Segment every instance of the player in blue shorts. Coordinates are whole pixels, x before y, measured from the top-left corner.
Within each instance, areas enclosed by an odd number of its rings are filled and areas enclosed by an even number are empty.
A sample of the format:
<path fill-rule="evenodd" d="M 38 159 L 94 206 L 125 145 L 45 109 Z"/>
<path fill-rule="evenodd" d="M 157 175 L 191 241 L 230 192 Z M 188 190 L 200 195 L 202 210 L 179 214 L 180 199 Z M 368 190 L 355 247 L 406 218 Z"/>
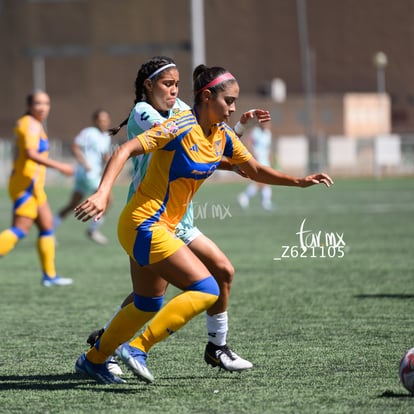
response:
<path fill-rule="evenodd" d="M 74 175 L 72 166 L 49 158 L 49 141 L 42 124 L 47 119 L 50 109 L 50 99 L 48 94 L 43 91 L 38 90 L 27 95 L 27 112 L 17 120 L 15 131 L 15 157 L 9 181 L 9 193 L 13 203 L 13 212 L 12 225 L 0 233 L 0 257 L 5 256 L 12 251 L 19 241 L 26 237 L 34 223 L 39 231 L 37 242 L 37 249 L 43 274 L 42 285 L 47 287 L 54 286 L 64 286 L 72 284 L 72 279 L 60 277 L 56 272 L 55 263 L 55 240 L 53 228 L 53 217 L 44 187 L 46 178 L 46 168 L 53 168 L 68 176 Z"/>
<path fill-rule="evenodd" d="M 252 364 L 238 355 L 228 347 L 227 342 L 228 322 L 227 309 L 234 269 L 229 260 L 214 242 L 208 238 L 194 225 L 193 214 L 193 206 L 190 202 L 183 218 L 176 228 L 176 234 L 207 266 L 218 282 L 220 287 L 220 296 L 215 305 L 206 312 L 206 322 L 208 342 L 206 347 L 204 356 L 207 363 L 231 371 L 239 371 L 251 368 Z M 167 57 L 154 57 L 141 66 L 135 82 L 136 96 L 133 109 L 128 118 L 123 121 L 118 128 L 111 130 L 115 135 L 123 125 L 127 125 L 127 135 L 129 140 L 152 127 L 160 124 L 169 118 L 191 108 L 178 98 L 178 89 L 179 75 L 178 70 L 173 60 Z M 151 156 L 151 152 L 133 158 L 133 178 L 129 189 L 128 201 L 135 192 L 145 175 Z M 267 121 L 270 117 L 267 111 L 258 110 L 243 114 L 239 128 L 243 128 L 249 120 Z M 89 337 L 87 342 L 93 345 L 96 339 L 104 330 L 94 331 Z M 131 272 L 144 271 L 131 259 Z M 115 373 L 120 373 L 112 358 L 108 364 Z M 228 163 L 222 162 L 225 168 L 232 169 Z M 132 293 L 124 303 L 129 303 L 132 299 Z"/>
<path fill-rule="evenodd" d="M 230 163 L 238 166 L 253 180 L 273 185 L 295 186 L 303 188 L 322 183 L 329 187 L 334 182 L 328 175 L 319 173 L 300 178 L 287 175 L 260 164 L 255 160 L 233 131 L 226 124 L 236 109 L 235 103 L 239 94 L 239 86 L 234 76 L 223 68 L 200 65 L 194 71 L 194 106 L 192 110 L 184 111 L 121 145 L 112 155 L 106 167 L 98 191 L 75 208 L 75 215 L 80 221 L 97 220 L 105 213 L 114 182 L 129 158 L 146 153 L 152 153 L 145 176 L 121 213 L 118 226 L 118 236 L 121 244 L 130 257 L 140 266 L 143 272 L 132 273 L 133 301 L 120 309 L 91 349 L 79 357 L 75 366 L 76 370 L 104 383 L 122 383 L 126 381 L 111 374 L 105 362 L 112 355 L 118 346 L 122 344 L 122 359 L 138 378 L 146 382 L 153 382 L 154 378 L 147 366 L 146 361 L 151 348 L 181 328 L 198 314 L 211 308 L 218 300 L 220 289 L 210 270 L 174 232 L 186 210 L 188 203 L 206 179 L 214 173 L 224 156 Z M 183 291 L 163 305 L 165 289 L 169 283 Z M 124 343 L 148 322 L 145 330 L 128 344 Z"/>

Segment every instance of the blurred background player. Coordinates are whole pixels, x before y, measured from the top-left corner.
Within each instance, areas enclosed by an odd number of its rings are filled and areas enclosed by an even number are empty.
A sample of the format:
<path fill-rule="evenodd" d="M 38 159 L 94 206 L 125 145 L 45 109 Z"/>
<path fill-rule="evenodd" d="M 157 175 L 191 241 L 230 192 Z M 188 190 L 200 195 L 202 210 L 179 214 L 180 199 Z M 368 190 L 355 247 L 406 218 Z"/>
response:
<path fill-rule="evenodd" d="M 48 157 L 49 141 L 42 124 L 48 117 L 50 110 L 50 99 L 47 93 L 37 90 L 27 95 L 27 111 L 24 116 L 18 119 L 14 131 L 16 142 L 15 158 L 8 188 L 10 197 L 13 202 L 12 226 L 0 233 L 0 257 L 8 254 L 16 245 L 22 239 L 27 235 L 33 224 L 37 226 L 39 233 L 37 241 L 37 249 L 43 274 L 42 282 L 43 286 L 68 285 L 72 284 L 72 279 L 64 278 L 57 275 L 55 267 L 55 241 L 53 227 L 53 217 L 44 188 L 47 167 L 56 169 L 67 176 L 72 176 L 74 171 L 71 165 L 53 160 Z"/>
<path fill-rule="evenodd" d="M 246 145 L 258 162 L 266 166 L 271 166 L 271 158 L 272 140 L 271 125 L 270 121 L 256 125 L 251 129 L 247 135 Z M 270 185 L 256 182 L 252 182 L 247 187 L 238 197 L 238 202 L 242 209 L 248 208 L 250 203 L 250 198 L 254 197 L 259 190 L 261 194 L 261 204 L 263 209 L 269 211 L 273 210 L 275 206 L 273 204 L 271 199 L 272 197 L 272 189 Z"/>
<path fill-rule="evenodd" d="M 105 163 L 109 159 L 111 148 L 111 141 L 109 133 L 107 131 L 110 125 L 111 120 L 108 111 L 101 109 L 97 109 L 92 115 L 93 126 L 88 127 L 82 130 L 76 137 L 72 145 L 72 150 L 77 162 L 74 187 L 71 198 L 65 207 L 60 210 L 54 219 L 55 232 L 64 218 L 86 197 L 95 192 L 99 184 Z M 102 245 L 106 244 L 109 240 L 98 230 L 103 223 L 103 219 L 96 221 L 92 221 L 89 226 L 86 233 L 89 238 L 95 242 Z"/>

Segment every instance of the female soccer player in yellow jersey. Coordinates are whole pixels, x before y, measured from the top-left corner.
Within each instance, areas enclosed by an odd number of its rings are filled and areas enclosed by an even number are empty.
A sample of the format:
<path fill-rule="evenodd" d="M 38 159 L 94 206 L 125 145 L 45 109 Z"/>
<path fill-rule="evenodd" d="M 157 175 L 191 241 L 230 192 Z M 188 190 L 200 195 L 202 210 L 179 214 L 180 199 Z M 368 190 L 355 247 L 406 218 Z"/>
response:
<path fill-rule="evenodd" d="M 176 228 L 176 235 L 202 260 L 216 280 L 220 288 L 220 295 L 218 300 L 206 313 L 206 322 L 208 342 L 205 349 L 204 356 L 205 361 L 213 366 L 218 366 L 229 371 L 241 371 L 253 367 L 252 363 L 242 358 L 227 345 L 228 321 L 227 309 L 229 300 L 231 286 L 235 270 L 229 260 L 214 242 L 205 236 L 194 224 L 192 202 L 187 205 L 186 213 Z M 179 80 L 179 72 L 174 61 L 170 57 L 160 56 L 155 56 L 144 63 L 139 70 L 135 82 L 135 97 L 134 106 L 128 117 L 116 128 L 111 130 L 114 135 L 126 124 L 128 139 L 134 139 L 138 135 L 182 111 L 190 109 L 190 107 L 178 98 Z M 147 153 L 133 158 L 133 177 L 128 196 L 128 200 L 132 197 L 145 175 L 152 153 Z M 265 122 L 271 118 L 268 111 L 256 109 L 242 114 L 240 124 L 246 126 L 250 121 Z M 139 266 L 137 262 L 130 257 L 131 272 L 151 272 L 144 267 Z M 108 362 L 108 366 L 114 375 L 121 372 L 115 360 L 111 358 Z M 88 343 L 92 345 L 104 331 L 102 329 L 92 332 L 88 339 Z M 157 296 L 163 295 L 169 283 L 163 279 L 159 279 L 160 284 Z M 231 168 L 231 164 L 227 163 L 221 163 L 219 168 Z M 122 305 L 132 302 L 133 298 L 131 293 Z M 122 347 L 116 351 L 122 357 Z"/>
<path fill-rule="evenodd" d="M 152 346 L 171 335 L 200 313 L 210 308 L 217 301 L 219 294 L 218 284 L 207 268 L 182 240 L 176 238 L 174 232 L 186 209 L 187 204 L 201 185 L 217 168 L 223 155 L 232 163 L 238 166 L 252 179 L 266 184 L 305 187 L 322 183 L 329 187 L 333 182 L 328 175 L 321 173 L 313 174 L 303 178 L 292 177 L 260 164 L 254 159 L 235 134 L 226 124 L 236 108 L 235 104 L 239 94 L 239 86 L 234 76 L 223 68 L 200 65 L 193 71 L 194 105 L 192 110 L 185 111 L 120 146 L 114 153 L 108 163 L 98 190 L 74 210 L 78 220 L 86 221 L 93 217 L 97 220 L 104 214 L 113 184 L 129 157 L 149 152 L 153 153 L 146 175 L 121 214 L 118 227 L 119 240 L 126 252 L 139 264 L 152 272 L 152 278 L 133 275 L 134 302 L 121 309 L 113 319 L 101 337 L 87 353 L 80 356 L 76 363 L 76 369 L 103 383 L 117 383 L 125 381 L 110 373 L 105 362 L 118 346 L 133 336 L 146 322 L 150 321 L 143 333 L 129 343 L 129 358 L 124 360 L 139 379 L 150 383 L 155 379 L 146 366 L 147 355 Z M 183 291 L 162 307 L 163 296 L 155 296 L 158 278 L 166 280 Z"/>
<path fill-rule="evenodd" d="M 55 245 L 53 229 L 53 217 L 44 188 L 47 167 L 56 169 L 67 176 L 73 175 L 74 170 L 71 165 L 47 158 L 49 146 L 47 136 L 41 123 L 47 119 L 50 109 L 50 99 L 47 93 L 39 90 L 27 95 L 27 113 L 18 120 L 14 131 L 16 138 L 16 152 L 8 187 L 10 196 L 13 202 L 13 217 L 11 227 L 0 233 L 0 257 L 8 254 L 22 238 L 26 236 L 34 223 L 40 232 L 37 241 L 37 248 L 43 273 L 42 286 L 62 286 L 72 284 L 72 279 L 62 278 L 56 274 L 55 265 Z"/>

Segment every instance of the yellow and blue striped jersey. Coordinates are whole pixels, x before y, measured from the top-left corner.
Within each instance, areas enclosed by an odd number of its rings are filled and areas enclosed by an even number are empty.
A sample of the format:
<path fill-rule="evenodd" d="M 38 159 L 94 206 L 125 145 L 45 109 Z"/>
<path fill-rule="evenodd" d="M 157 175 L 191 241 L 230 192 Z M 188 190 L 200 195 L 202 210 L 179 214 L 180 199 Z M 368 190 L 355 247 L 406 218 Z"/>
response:
<path fill-rule="evenodd" d="M 15 149 L 15 155 L 11 179 L 12 178 L 15 185 L 26 187 L 29 182 L 35 183 L 36 187 L 41 188 L 44 186 L 46 175 L 46 166 L 41 165 L 27 157 L 26 150 L 33 149 L 46 158 L 48 157 L 49 144 L 47 136 L 41 123 L 30 115 L 25 115 L 17 120 L 14 132 L 16 138 Z"/>
<path fill-rule="evenodd" d="M 166 113 L 162 114 L 149 103 L 145 101 L 138 102 L 130 113 L 127 125 L 127 130 L 128 140 L 132 139 L 149 129 L 158 125 L 182 111 L 191 109 L 189 106 L 178 98 L 177 98 L 173 107 Z M 128 201 L 137 188 L 145 175 L 148 164 L 152 154 L 150 153 L 146 153 L 132 158 L 133 166 L 133 177 L 130 186 L 127 199 Z"/>
<path fill-rule="evenodd" d="M 200 186 L 217 168 L 224 155 L 231 163 L 238 164 L 249 160 L 252 156 L 232 130 L 224 123 L 213 126 L 210 135 L 206 137 L 192 112 L 188 110 L 182 112 L 158 126 L 144 132 L 136 137 L 141 143 L 146 153 L 153 152 L 146 174 L 134 195 L 131 201 L 134 205 L 134 219 L 141 223 L 140 225 L 149 226 L 158 221 L 164 222 L 172 232 L 183 215 L 189 203 Z"/>

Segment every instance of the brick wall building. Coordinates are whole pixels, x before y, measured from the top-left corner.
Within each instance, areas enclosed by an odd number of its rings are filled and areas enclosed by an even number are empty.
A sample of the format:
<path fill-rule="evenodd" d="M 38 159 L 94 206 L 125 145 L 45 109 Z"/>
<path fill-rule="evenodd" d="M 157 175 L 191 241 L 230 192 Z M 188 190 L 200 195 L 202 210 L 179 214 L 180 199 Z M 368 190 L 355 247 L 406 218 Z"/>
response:
<path fill-rule="evenodd" d="M 90 121 L 90 115 L 96 107 L 105 107 L 110 111 L 114 122 L 122 120 L 130 110 L 134 97 L 134 82 L 137 70 L 142 62 L 153 55 L 166 54 L 174 58 L 179 66 L 181 78 L 181 97 L 191 103 L 191 0 L 166 1 L 161 0 L 0 0 L 0 137 L 9 136 L 15 120 L 25 109 L 25 95 L 33 88 L 34 80 L 45 83 L 52 100 L 52 110 L 48 123 L 49 136 L 69 140 Z M 311 84 L 314 106 L 313 127 L 318 134 L 340 133 L 343 128 L 341 105 L 344 94 L 350 92 L 371 93 L 377 91 L 377 72 L 373 63 L 373 55 L 380 50 L 387 54 L 388 64 L 385 70 L 386 90 L 391 99 L 392 129 L 395 133 L 414 131 L 414 27 L 411 21 L 414 14 L 414 0 L 307 0 L 307 23 L 310 52 Z M 235 74 L 241 84 L 240 111 L 255 106 L 269 107 L 274 115 L 275 133 L 297 133 L 304 129 L 304 121 L 300 115 L 304 105 L 305 85 L 302 72 L 297 0 L 204 0 L 206 51 L 207 64 L 227 67 Z M 270 81 L 275 78 L 282 79 L 286 84 L 287 102 L 275 103 L 267 95 Z"/>

